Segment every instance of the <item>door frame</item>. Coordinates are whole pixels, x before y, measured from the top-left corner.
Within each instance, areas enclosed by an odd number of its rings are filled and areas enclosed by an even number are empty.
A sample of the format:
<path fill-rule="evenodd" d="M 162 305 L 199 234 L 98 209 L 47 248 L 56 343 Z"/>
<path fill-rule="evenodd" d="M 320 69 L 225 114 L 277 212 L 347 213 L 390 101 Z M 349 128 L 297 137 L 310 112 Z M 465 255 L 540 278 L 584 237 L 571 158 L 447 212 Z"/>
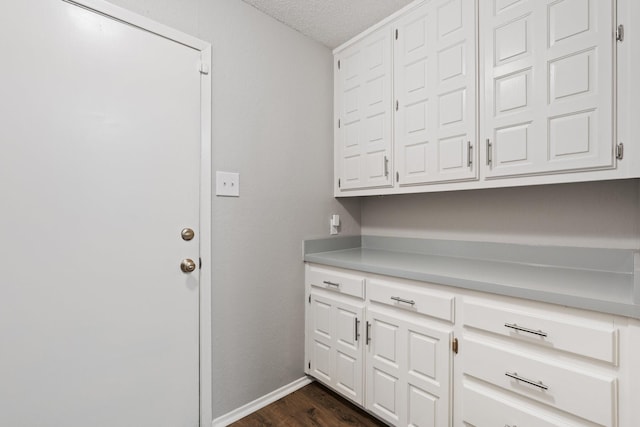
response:
<path fill-rule="evenodd" d="M 103 0 L 60 0 L 89 10 L 104 16 L 135 27 L 199 51 L 201 56 L 201 64 L 194 64 L 195 70 L 200 72 L 200 121 L 201 125 L 200 140 L 200 195 L 199 202 L 200 256 L 201 260 L 199 290 L 199 418 L 201 427 L 210 426 L 213 419 L 212 396 L 212 325 L 211 321 L 212 235 L 212 146 L 212 81 L 211 70 L 212 51 L 211 44 L 118 6 L 114 5 Z"/>

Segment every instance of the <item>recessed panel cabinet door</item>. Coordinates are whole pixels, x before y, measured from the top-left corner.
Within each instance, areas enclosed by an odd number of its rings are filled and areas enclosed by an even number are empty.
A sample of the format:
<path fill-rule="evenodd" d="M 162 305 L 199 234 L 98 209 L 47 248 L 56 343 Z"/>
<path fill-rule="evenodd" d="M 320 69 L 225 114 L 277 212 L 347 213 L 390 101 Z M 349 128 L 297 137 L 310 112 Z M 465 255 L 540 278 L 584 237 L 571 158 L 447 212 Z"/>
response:
<path fill-rule="evenodd" d="M 405 426 L 410 425 L 430 427 L 449 426 L 451 417 L 451 353 L 449 349 L 451 333 L 430 328 L 419 322 L 415 322 L 382 313 L 373 308 L 367 308 L 368 336 L 370 340 L 367 351 L 366 370 L 366 408 L 384 420 L 394 425 Z"/>
<path fill-rule="evenodd" d="M 477 175 L 476 156 L 476 25 L 474 0 L 440 0 L 426 3 L 402 18 L 398 23 L 394 51 L 394 84 L 396 100 L 395 123 L 395 147 L 399 186 L 426 183 L 475 179 Z"/>
<path fill-rule="evenodd" d="M 336 111 L 338 123 L 336 148 L 339 188 L 343 190 L 390 186 L 392 182 L 392 161 L 391 157 L 392 131 L 392 100 L 391 33 L 389 28 L 384 28 L 344 51 L 337 57 L 336 68 Z"/>
<path fill-rule="evenodd" d="M 614 5 L 612 0 L 571 0 L 549 1 L 517 0 L 493 0 L 490 7 L 480 7 L 481 55 L 483 59 L 482 79 L 484 83 L 483 134 L 485 141 L 483 157 L 487 167 L 486 178 L 614 167 L 613 147 L 614 143 L 613 120 Z"/>
<path fill-rule="evenodd" d="M 310 352 L 310 367 L 312 375 L 329 385 L 348 398 L 359 404 L 363 404 L 363 362 L 361 333 L 363 313 L 363 306 L 353 305 L 346 302 L 312 293 L 310 307 L 311 312 L 310 321 L 311 335 Z"/>

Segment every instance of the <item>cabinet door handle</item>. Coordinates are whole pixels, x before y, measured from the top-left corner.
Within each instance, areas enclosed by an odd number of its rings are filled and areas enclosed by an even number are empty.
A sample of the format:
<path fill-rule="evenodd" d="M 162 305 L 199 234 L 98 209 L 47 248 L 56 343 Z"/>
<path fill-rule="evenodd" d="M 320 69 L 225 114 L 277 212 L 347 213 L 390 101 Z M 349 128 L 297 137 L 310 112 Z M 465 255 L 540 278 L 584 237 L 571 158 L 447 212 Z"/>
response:
<path fill-rule="evenodd" d="M 472 145 L 470 141 L 468 141 L 468 145 L 467 150 L 468 159 L 467 166 L 470 167 L 471 167 L 473 163 L 472 158 L 472 153 L 473 149 Z"/>
<path fill-rule="evenodd" d="M 490 139 L 488 137 L 486 140 L 487 151 L 486 164 L 487 166 L 491 166 L 492 164 L 492 144 Z"/>
<path fill-rule="evenodd" d="M 505 327 L 535 335 L 543 337 L 547 337 L 547 333 L 543 331 L 539 330 L 535 330 L 519 326 L 516 324 L 505 323 Z"/>
<path fill-rule="evenodd" d="M 371 327 L 371 324 L 368 320 L 366 323 L 366 338 L 365 336 L 366 345 L 369 345 L 371 341 L 370 331 Z"/>
<path fill-rule="evenodd" d="M 340 283 L 337 283 L 329 281 L 323 281 L 323 283 L 329 286 L 335 287 L 338 288 L 340 287 Z"/>
<path fill-rule="evenodd" d="M 389 175 L 389 167 L 388 169 L 389 160 L 387 156 L 385 156 L 384 159 L 384 173 L 385 177 L 388 177 Z"/>
<path fill-rule="evenodd" d="M 395 301 L 405 303 L 410 305 L 413 306 L 415 305 L 415 301 L 413 300 L 409 300 L 401 298 L 396 296 L 392 296 L 391 299 Z"/>
<path fill-rule="evenodd" d="M 358 341 L 360 336 L 359 331 L 359 326 L 360 322 L 358 318 L 355 318 L 355 339 L 356 343 Z"/>
<path fill-rule="evenodd" d="M 548 390 L 548 386 L 542 383 L 542 381 L 534 381 L 520 376 L 515 372 L 511 373 L 509 372 L 505 372 L 506 376 L 516 380 L 539 388 L 543 390 Z"/>

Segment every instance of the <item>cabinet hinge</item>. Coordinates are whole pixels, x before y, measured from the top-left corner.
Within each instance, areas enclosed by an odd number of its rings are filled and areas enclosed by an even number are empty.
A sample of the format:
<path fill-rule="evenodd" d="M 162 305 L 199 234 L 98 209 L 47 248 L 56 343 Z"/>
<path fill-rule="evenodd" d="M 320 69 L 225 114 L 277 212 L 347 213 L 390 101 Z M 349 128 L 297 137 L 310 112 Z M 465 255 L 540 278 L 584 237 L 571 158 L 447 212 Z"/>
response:
<path fill-rule="evenodd" d="M 210 70 L 209 64 L 205 63 L 206 62 L 201 62 L 199 68 L 200 73 L 205 75 L 209 74 Z"/>
<path fill-rule="evenodd" d="M 397 28 L 395 31 L 395 39 L 398 40 L 399 32 L 399 31 Z"/>
<path fill-rule="evenodd" d="M 341 68 L 341 62 L 339 59 L 337 63 L 338 70 L 342 69 Z"/>
<path fill-rule="evenodd" d="M 458 354 L 458 350 L 459 348 L 458 343 L 458 339 L 456 338 L 454 338 L 452 342 L 452 350 L 454 354 Z"/>
<path fill-rule="evenodd" d="M 623 143 L 619 143 L 616 147 L 616 151 L 615 149 L 616 155 L 616 159 L 618 160 L 622 160 L 624 155 L 624 147 Z"/>
<path fill-rule="evenodd" d="M 624 40 L 624 27 L 621 23 L 620 25 L 618 25 L 616 33 L 616 40 L 620 42 L 623 42 Z"/>

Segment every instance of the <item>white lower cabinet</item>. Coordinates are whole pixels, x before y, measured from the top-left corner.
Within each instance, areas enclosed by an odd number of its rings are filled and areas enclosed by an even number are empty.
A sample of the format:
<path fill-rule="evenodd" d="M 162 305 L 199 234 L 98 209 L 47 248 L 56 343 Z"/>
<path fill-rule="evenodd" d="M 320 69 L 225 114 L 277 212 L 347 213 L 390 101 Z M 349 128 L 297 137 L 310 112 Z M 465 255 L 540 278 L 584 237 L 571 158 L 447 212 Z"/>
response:
<path fill-rule="evenodd" d="M 307 334 L 308 373 L 357 404 L 363 405 L 363 347 L 361 333 L 364 311 L 363 291 L 364 279 L 355 275 L 321 268 L 307 266 L 306 280 L 308 285 Z"/>
<path fill-rule="evenodd" d="M 637 394 L 640 369 L 637 354 L 640 350 L 640 322 L 623 317 L 420 282 L 307 264 L 306 277 L 308 305 L 306 311 L 307 331 L 306 335 L 307 373 L 348 398 L 390 425 L 413 427 L 524 427 L 576 426 L 635 427 L 640 416 Z"/>
<path fill-rule="evenodd" d="M 452 332 L 439 330 L 426 325 L 420 319 L 375 308 L 367 308 L 366 315 L 369 341 L 366 352 L 366 408 L 382 419 L 394 425 L 409 426 L 450 426 L 451 351 L 449 346 Z"/>
<path fill-rule="evenodd" d="M 461 372 L 463 377 L 462 403 L 464 423 L 474 426 L 494 425 L 507 426 L 619 426 L 618 404 L 622 367 L 619 363 L 619 329 L 613 316 L 500 297 L 469 297 L 464 299 L 462 306 Z"/>
<path fill-rule="evenodd" d="M 307 265 L 306 276 L 308 298 L 307 317 L 307 373 L 390 424 L 397 426 L 446 427 L 452 424 L 451 380 L 453 367 L 451 345 L 453 334 L 454 297 L 448 294 L 426 290 L 420 285 L 361 278 L 354 272 Z M 358 284 L 365 283 L 369 298 L 363 301 Z"/>

